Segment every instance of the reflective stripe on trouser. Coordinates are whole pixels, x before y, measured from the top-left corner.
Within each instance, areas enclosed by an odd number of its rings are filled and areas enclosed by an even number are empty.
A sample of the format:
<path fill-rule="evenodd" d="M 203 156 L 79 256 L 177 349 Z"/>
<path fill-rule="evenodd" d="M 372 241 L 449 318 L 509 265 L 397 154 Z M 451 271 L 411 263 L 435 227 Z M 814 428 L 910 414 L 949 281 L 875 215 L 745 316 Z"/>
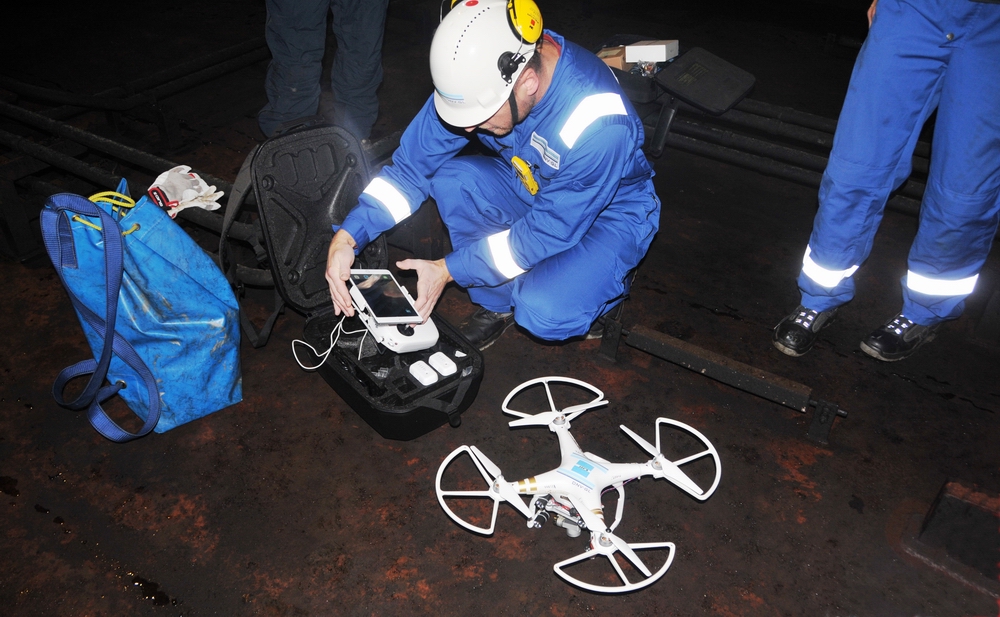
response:
<path fill-rule="evenodd" d="M 909 270 L 927 279 L 956 282 L 976 275 L 984 262 L 996 231 L 1000 173 L 1000 5 L 940 0 L 922 2 L 920 11 L 898 0 L 880 0 L 873 27 L 859 56 L 841 114 L 830 159 L 819 190 L 820 205 L 809 242 L 812 260 L 827 270 L 840 271 L 862 263 L 869 255 L 888 195 L 910 175 L 912 153 L 926 118 L 937 108 L 930 172 L 921 210 L 919 230 L 909 253 Z M 966 294 L 934 295 L 908 289 L 904 276 L 903 313 L 918 324 L 929 325 L 960 315 Z M 803 306 L 822 311 L 842 304 L 854 297 L 854 281 L 850 276 L 827 288 L 803 272 L 798 279 Z"/>
<path fill-rule="evenodd" d="M 627 274 L 642 256 L 633 256 L 634 239 L 624 245 L 620 232 L 599 219 L 578 245 L 544 260 L 528 271 L 504 284 L 492 287 L 470 287 L 467 292 L 474 303 L 496 312 L 514 311 L 516 322 L 537 337 L 548 340 L 561 340 L 586 333 L 594 320 L 617 304 L 625 294 Z M 448 230 L 453 249 L 458 250 L 486 237 L 509 229 L 513 223 L 530 212 L 530 207 L 516 196 L 519 183 L 507 162 L 493 157 L 465 156 L 448 161 L 436 174 L 431 183 L 431 195 L 436 201 L 441 218 Z"/>

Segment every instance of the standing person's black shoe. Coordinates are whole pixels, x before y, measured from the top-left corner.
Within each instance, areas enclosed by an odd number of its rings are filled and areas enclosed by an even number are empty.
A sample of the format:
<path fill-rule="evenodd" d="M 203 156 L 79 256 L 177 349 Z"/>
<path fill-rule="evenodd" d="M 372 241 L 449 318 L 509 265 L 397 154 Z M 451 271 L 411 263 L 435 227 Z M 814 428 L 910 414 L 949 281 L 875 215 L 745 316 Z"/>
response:
<path fill-rule="evenodd" d="M 877 359 L 888 362 L 901 360 L 910 356 L 922 345 L 933 340 L 940 324 L 925 326 L 915 323 L 900 312 L 865 338 L 860 344 L 860 348 L 867 354 Z"/>
<path fill-rule="evenodd" d="M 800 305 L 792 313 L 787 316 L 774 328 L 773 341 L 774 346 L 785 354 L 796 357 L 801 356 L 811 349 L 817 338 L 820 331 L 832 322 L 837 311 L 836 307 L 826 311 L 819 312 Z"/>
<path fill-rule="evenodd" d="M 480 351 L 484 350 L 494 343 L 503 333 L 509 327 L 514 323 L 513 312 L 500 313 L 491 311 L 480 306 L 468 319 L 460 324 L 459 329 L 472 345 Z"/>

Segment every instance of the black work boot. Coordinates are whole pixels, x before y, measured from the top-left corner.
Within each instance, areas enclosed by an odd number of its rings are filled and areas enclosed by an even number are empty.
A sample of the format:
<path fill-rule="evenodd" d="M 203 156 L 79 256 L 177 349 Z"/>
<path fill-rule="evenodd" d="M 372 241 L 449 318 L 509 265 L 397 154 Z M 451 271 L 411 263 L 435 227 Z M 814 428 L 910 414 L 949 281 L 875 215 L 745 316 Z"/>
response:
<path fill-rule="evenodd" d="M 837 311 L 836 307 L 826 311 L 819 312 L 800 305 L 792 313 L 787 316 L 775 327 L 772 339 L 775 347 L 785 354 L 796 357 L 801 356 L 811 349 L 817 338 L 820 331 L 832 322 Z"/>
<path fill-rule="evenodd" d="M 606 324 L 608 320 L 619 321 L 623 312 L 625 302 L 624 300 L 607 312 L 596 319 L 592 324 L 589 330 L 584 336 L 585 340 L 599 339 L 603 337 Z"/>
<path fill-rule="evenodd" d="M 480 306 L 469 318 L 460 324 L 459 329 L 472 345 L 480 351 L 484 350 L 494 343 L 514 321 L 512 312 L 499 313 L 491 311 Z"/>
<path fill-rule="evenodd" d="M 861 351 L 877 359 L 888 362 L 901 360 L 910 356 L 922 345 L 933 340 L 940 324 L 925 326 L 917 324 L 899 313 L 866 337 L 860 344 Z"/>

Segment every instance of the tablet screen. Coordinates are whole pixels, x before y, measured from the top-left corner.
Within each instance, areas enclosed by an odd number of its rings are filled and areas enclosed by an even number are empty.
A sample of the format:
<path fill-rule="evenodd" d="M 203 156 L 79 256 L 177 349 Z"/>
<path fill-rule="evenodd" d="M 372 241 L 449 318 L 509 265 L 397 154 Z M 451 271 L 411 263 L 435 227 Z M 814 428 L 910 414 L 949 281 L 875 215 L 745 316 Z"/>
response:
<path fill-rule="evenodd" d="M 364 298 L 375 320 L 387 319 L 412 318 L 413 321 L 419 321 L 420 317 L 390 274 L 373 274 L 351 273 L 351 279 Z"/>

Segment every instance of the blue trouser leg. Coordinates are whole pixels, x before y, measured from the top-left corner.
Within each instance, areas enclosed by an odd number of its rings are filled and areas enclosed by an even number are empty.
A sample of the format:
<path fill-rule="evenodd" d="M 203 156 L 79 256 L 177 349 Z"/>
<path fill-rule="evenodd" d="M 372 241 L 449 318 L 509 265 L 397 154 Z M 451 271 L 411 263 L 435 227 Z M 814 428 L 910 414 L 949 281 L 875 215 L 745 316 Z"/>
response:
<path fill-rule="evenodd" d="M 270 136 L 280 124 L 316 114 L 320 99 L 320 81 L 327 29 L 327 15 L 330 9 L 330 0 L 266 0 L 267 16 L 265 35 L 272 57 L 265 80 L 265 86 L 268 102 L 258 114 L 258 124 L 265 135 Z"/>
<path fill-rule="evenodd" d="M 378 114 L 379 107 L 377 90 L 382 81 L 383 73 L 381 61 L 384 29 L 388 0 L 334 0 L 332 27 L 338 46 L 331 70 L 331 86 L 336 98 L 334 106 L 333 123 L 346 128 L 359 138 L 364 139 L 369 137 Z"/>
<path fill-rule="evenodd" d="M 628 271 L 636 265 L 628 260 L 636 254 L 635 241 L 624 241 L 620 230 L 600 216 L 579 245 L 544 260 L 517 278 L 495 287 L 472 287 L 467 290 L 473 302 L 495 312 L 515 311 L 515 321 L 534 335 L 547 340 L 561 340 L 586 333 L 593 321 L 620 301 L 624 295 Z M 529 206 L 517 197 L 517 180 L 511 167 L 500 159 L 468 155 L 451 160 L 439 170 L 432 181 L 431 190 L 443 222 L 448 229 L 454 251 L 483 238 L 506 229 L 529 212 Z"/>
<path fill-rule="evenodd" d="M 824 311 L 854 298 L 854 283 L 849 274 L 867 258 L 889 193 L 909 176 L 912 152 L 926 118 L 938 107 L 930 174 L 922 206 L 919 230 L 910 252 L 908 273 L 904 280 L 903 314 L 925 326 L 958 316 L 987 255 L 997 227 L 1000 140 L 1000 7 L 990 4 L 933 0 L 917 3 L 880 0 L 873 26 L 856 64 L 838 126 L 829 163 L 820 188 L 820 204 L 799 283 L 803 306 Z"/>
<path fill-rule="evenodd" d="M 919 228 L 909 254 L 907 275 L 903 279 L 903 313 L 918 324 L 930 325 L 959 316 L 987 257 L 997 230 L 1000 207 L 1000 5 L 969 3 L 974 10 L 962 22 L 946 25 L 954 35 L 953 50 L 942 86 L 934 133 L 930 172 L 920 214 Z"/>
<path fill-rule="evenodd" d="M 911 170 L 912 153 L 923 125 L 937 105 L 945 63 L 950 52 L 932 44 L 941 34 L 938 28 L 915 10 L 895 0 L 879 2 L 874 23 L 856 62 L 835 135 L 833 148 L 820 185 L 818 210 L 809 242 L 810 251 L 798 280 L 804 307 L 822 311 L 838 306 L 854 297 L 854 280 L 848 273 L 868 257 L 889 194 L 907 178 Z M 816 275 L 818 267 L 826 276 Z"/>

